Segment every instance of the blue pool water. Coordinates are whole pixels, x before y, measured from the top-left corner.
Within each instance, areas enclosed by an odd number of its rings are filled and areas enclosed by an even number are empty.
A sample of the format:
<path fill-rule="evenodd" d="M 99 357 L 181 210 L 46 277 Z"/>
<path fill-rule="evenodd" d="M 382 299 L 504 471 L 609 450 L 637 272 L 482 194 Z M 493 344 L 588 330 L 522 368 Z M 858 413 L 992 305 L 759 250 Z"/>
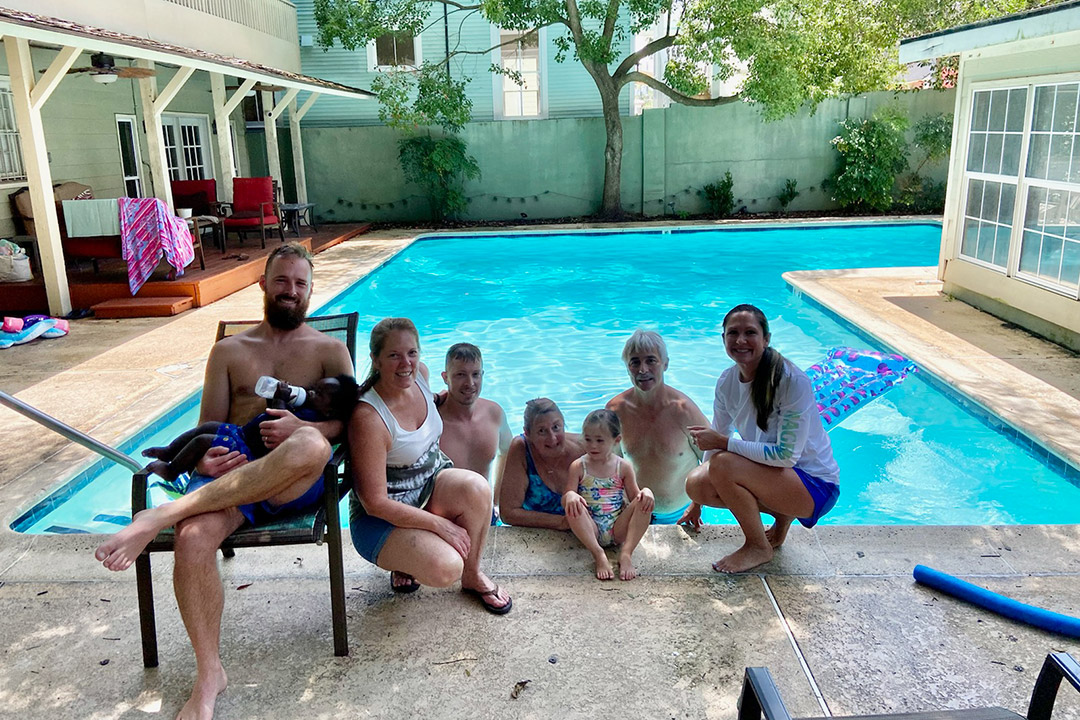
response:
<path fill-rule="evenodd" d="M 619 357 L 626 337 L 640 325 L 663 333 L 671 356 L 667 382 L 689 394 L 709 416 L 715 379 L 730 363 L 721 344 L 721 321 L 728 308 L 743 301 L 762 307 L 772 323 L 772 344 L 801 367 L 808 367 L 835 345 L 874 347 L 814 304 L 789 291 L 780 274 L 788 270 L 936 264 L 941 225 L 880 223 L 691 231 L 493 234 L 433 237 L 419 241 L 321 308 L 321 314 L 359 310 L 363 347 L 371 325 L 389 314 L 410 316 L 420 328 L 423 354 L 438 389 L 443 354 L 452 343 L 471 340 L 482 348 L 485 360 L 484 394 L 507 409 L 512 429 L 519 433 L 524 402 L 536 396 L 550 396 L 563 408 L 569 429 L 577 429 L 587 413 L 630 384 Z M 830 433 L 841 472 L 842 497 L 824 524 L 1003 524 L 1080 522 L 1080 488 L 917 376 L 850 417 Z M 92 482 L 72 501 L 18 529 L 36 533 L 66 527 L 101 532 L 114 530 L 127 513 L 130 475 L 114 469 Z M 137 444 L 139 448 L 165 442 L 196 422 L 197 406 Z M 708 520 L 731 524 L 730 514 L 716 510 Z"/>

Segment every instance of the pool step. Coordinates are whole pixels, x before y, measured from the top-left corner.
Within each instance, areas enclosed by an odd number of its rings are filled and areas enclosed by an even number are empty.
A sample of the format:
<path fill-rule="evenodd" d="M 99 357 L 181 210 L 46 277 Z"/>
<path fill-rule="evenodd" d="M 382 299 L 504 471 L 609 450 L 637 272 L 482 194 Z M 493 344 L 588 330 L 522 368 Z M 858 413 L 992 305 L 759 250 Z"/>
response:
<path fill-rule="evenodd" d="M 91 308 L 96 318 L 125 318 L 173 316 L 193 307 L 193 298 L 189 296 L 165 296 L 161 297 L 127 298 L 114 299 L 95 304 Z"/>

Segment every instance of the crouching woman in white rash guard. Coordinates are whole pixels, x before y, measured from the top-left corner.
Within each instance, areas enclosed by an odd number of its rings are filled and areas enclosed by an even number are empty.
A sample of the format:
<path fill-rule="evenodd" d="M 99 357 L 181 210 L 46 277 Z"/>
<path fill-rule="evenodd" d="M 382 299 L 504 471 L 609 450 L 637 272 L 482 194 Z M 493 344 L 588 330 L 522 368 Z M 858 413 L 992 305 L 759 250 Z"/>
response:
<path fill-rule="evenodd" d="M 687 494 L 693 502 L 731 510 L 746 539 L 741 548 L 712 564 L 718 572 L 743 572 L 771 560 L 796 517 L 805 527 L 811 527 L 834 506 L 839 495 L 838 468 L 818 413 L 808 376 L 770 346 L 768 322 L 761 310 L 745 303 L 730 310 L 723 322 L 725 349 L 735 364 L 717 380 L 712 427 L 688 427 L 691 436 L 700 449 L 707 451 L 704 462 L 687 477 Z M 761 519 L 762 511 L 776 518 L 773 526 L 766 531 Z M 731 437 L 733 428 L 740 437 Z"/>

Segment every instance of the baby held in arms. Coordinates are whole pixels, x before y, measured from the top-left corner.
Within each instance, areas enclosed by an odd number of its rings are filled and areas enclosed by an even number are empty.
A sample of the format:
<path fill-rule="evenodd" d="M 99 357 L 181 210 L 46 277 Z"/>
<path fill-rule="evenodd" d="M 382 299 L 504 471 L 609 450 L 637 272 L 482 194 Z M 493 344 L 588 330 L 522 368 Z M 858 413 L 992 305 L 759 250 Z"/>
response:
<path fill-rule="evenodd" d="M 586 453 L 571 464 L 562 502 L 570 528 L 593 556 L 598 580 L 611 580 L 614 572 L 603 547 L 619 545 L 619 575 L 622 580 L 634 579 L 637 573 L 632 561 L 632 553 L 650 525 L 654 499 L 650 490 L 638 488 L 632 465 L 612 451 L 621 438 L 621 428 L 617 415 L 609 410 L 595 410 L 587 416 L 583 425 L 582 436 Z"/>
<path fill-rule="evenodd" d="M 142 452 L 144 456 L 157 459 L 147 467 L 151 472 L 174 482 L 180 474 L 190 472 L 211 447 L 225 447 L 230 451 L 237 450 L 250 461 L 265 456 L 269 451 L 262 439 L 260 424 L 276 418 L 263 412 L 244 426 L 221 422 L 207 422 L 181 434 L 166 447 L 150 447 Z M 261 377 L 256 386 L 256 394 L 268 398 L 268 407 L 290 408 L 299 419 L 307 421 L 336 420 L 347 422 L 357 402 L 357 382 L 347 374 L 334 377 L 321 379 L 309 388 L 299 388 L 267 376 Z"/>

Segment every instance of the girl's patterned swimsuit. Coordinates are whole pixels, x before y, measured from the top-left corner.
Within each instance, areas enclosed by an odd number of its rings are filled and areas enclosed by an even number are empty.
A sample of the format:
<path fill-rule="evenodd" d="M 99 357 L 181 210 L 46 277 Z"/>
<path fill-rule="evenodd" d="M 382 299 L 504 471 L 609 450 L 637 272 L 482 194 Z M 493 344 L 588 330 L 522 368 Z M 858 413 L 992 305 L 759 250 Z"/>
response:
<path fill-rule="evenodd" d="M 612 477 L 601 478 L 590 474 L 584 457 L 582 458 L 583 476 L 579 483 L 578 492 L 583 498 L 588 506 L 591 515 L 597 526 L 600 546 L 610 546 L 614 544 L 613 527 L 624 505 L 624 481 L 619 471 L 622 460 L 617 458 L 615 473 Z"/>

